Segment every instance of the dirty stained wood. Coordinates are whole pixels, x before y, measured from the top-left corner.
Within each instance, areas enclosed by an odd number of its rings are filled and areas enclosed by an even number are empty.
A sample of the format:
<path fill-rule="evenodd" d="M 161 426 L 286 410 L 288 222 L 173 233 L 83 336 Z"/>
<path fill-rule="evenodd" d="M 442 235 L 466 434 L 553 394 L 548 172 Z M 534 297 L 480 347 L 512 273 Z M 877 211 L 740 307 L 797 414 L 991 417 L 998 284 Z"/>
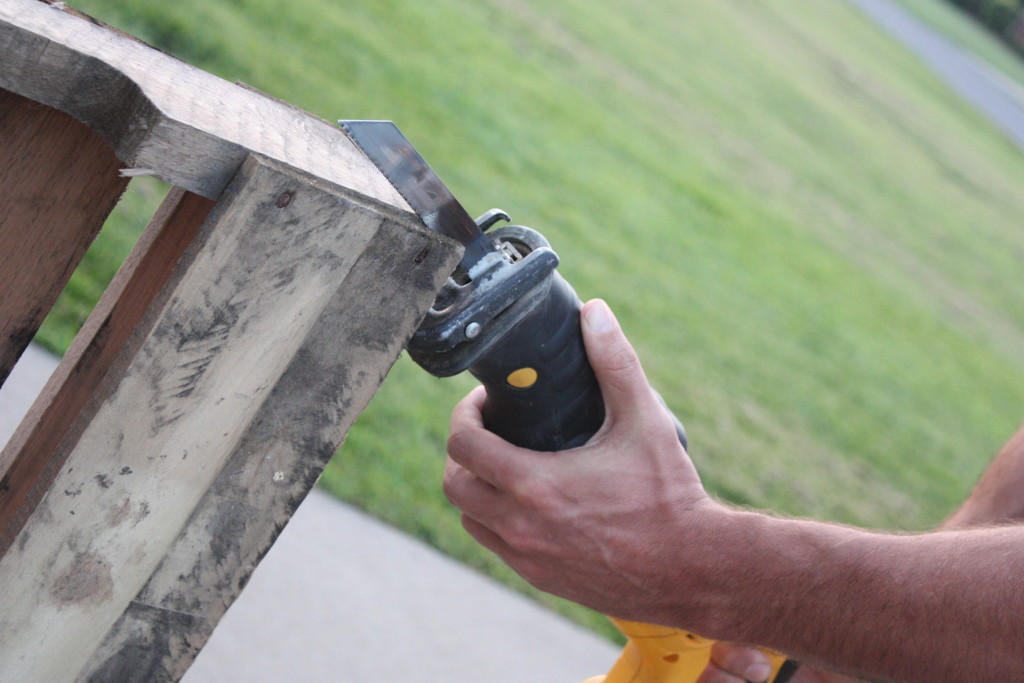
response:
<path fill-rule="evenodd" d="M 270 160 L 248 158 L 137 325 L 141 338 L 114 362 L 59 449 L 68 452 L 59 473 L 0 561 L 0 680 L 100 680 L 139 649 L 136 625 L 149 624 L 152 648 L 187 662 L 194 652 L 187 639 L 208 633 L 343 437 L 344 431 L 375 391 L 459 255 L 457 246 L 408 220 L 407 215 Z M 167 680 L 177 676 L 183 664 L 162 659 L 150 665 Z M 174 572 L 199 572 L 190 585 Z"/>
<path fill-rule="evenodd" d="M 0 264 L 0 386 L 4 381 L 43 321 L 126 186 L 128 179 L 119 175 L 120 161 L 95 132 L 66 114 L 0 88 Z"/>
<path fill-rule="evenodd" d="M 35 0 L 2 0 L 0 10 L 0 86 L 70 114 L 96 130 L 128 166 L 208 198 L 217 198 L 249 151 L 278 160 L 322 178 L 397 207 L 409 208 L 381 174 L 335 125 L 255 90 L 226 82 L 85 17 L 64 10 L 63 3 L 48 4 Z"/>
<path fill-rule="evenodd" d="M 72 443 L 86 426 L 89 413 L 83 412 L 95 399 L 105 377 L 119 357 L 129 357 L 144 337 L 144 315 L 157 304 L 157 297 L 164 291 L 178 264 L 215 202 L 173 187 L 110 284 L 42 391 L 0 454 L 0 550 L 2 556 L 53 482 L 71 449 L 62 443 Z"/>
<path fill-rule="evenodd" d="M 339 288 L 363 294 L 332 299 L 240 440 L 227 463 L 158 568 L 95 653 L 81 680 L 141 683 L 178 680 L 201 649 L 221 616 L 241 591 L 256 566 L 321 473 L 357 414 L 361 413 L 456 261 L 452 251 L 424 245 L 423 237 L 395 220 L 384 221 Z M 381 277 L 381 263 L 393 263 L 387 277 Z"/>

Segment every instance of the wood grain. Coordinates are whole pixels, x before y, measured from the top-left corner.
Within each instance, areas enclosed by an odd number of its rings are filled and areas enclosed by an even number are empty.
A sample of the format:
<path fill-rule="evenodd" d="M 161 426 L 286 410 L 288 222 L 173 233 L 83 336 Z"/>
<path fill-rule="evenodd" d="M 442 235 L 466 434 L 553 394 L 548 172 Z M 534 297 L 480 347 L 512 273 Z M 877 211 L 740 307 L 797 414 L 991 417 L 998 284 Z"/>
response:
<path fill-rule="evenodd" d="M 110 680 L 174 680 L 194 655 L 193 637 L 202 642 L 343 438 L 344 432 L 377 388 L 458 258 L 458 246 L 408 220 L 407 215 L 269 160 L 249 158 L 207 218 L 74 423 L 58 448 L 63 465 L 0 561 L 0 680 Z M 120 679 L 122 673 L 144 668 L 133 655 L 140 655 L 154 678 Z"/>
<path fill-rule="evenodd" d="M 454 250 L 431 245 L 399 219 L 385 218 L 337 290 L 360 295 L 333 296 L 241 439 L 153 576 L 112 628 L 80 680 L 141 683 L 179 680 L 214 628 L 339 447 L 349 427 L 371 398 L 455 263 Z"/>
<path fill-rule="evenodd" d="M 0 275 L 4 276 L 2 331 L 19 331 L 5 347 L 0 336 L 0 364 L 38 322 L 29 290 L 72 268 L 125 185 L 117 169 L 127 165 L 132 175 L 155 175 L 175 186 L 0 458 L 0 681 L 173 681 L 181 677 L 378 387 L 460 257 L 461 246 L 425 229 L 385 178 L 336 126 L 248 87 L 229 84 L 55 3 L 3 0 L 0 4 L 0 87 L 14 93 L 0 100 L 0 182 L 12 200 L 0 196 Z M 45 265 L 43 259 L 54 247 L 66 250 Z M 82 239 L 65 246 L 68 228 Z M 82 216 L 68 226 L 69 210 Z"/>
<path fill-rule="evenodd" d="M 94 410 L 102 383 L 120 356 L 129 356 L 144 335 L 143 319 L 147 311 L 154 306 L 214 203 L 209 200 L 173 187 L 158 211 L 107 289 L 41 393 L 0 454 L 0 556 L 5 552 L 52 483 L 69 453 L 69 446 L 87 425 L 90 401 Z"/>
<path fill-rule="evenodd" d="M 88 19 L 37 0 L 4 0 L 0 7 L 0 86 L 68 113 L 96 129 L 127 165 L 203 196 L 216 199 L 250 151 L 264 155 L 394 206 L 407 209 L 407 204 L 337 126 L 259 92 L 224 81 Z"/>
<path fill-rule="evenodd" d="M 129 181 L 119 175 L 120 161 L 99 135 L 67 114 L 0 89 L 0 386 L 42 323 Z"/>

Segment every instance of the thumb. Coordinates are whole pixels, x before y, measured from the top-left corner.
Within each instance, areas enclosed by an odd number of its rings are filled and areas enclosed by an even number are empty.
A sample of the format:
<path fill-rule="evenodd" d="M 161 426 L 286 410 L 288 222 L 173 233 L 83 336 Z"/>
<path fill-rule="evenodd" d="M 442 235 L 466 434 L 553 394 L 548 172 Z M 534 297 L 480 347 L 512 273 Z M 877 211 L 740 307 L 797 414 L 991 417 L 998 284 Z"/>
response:
<path fill-rule="evenodd" d="M 598 298 L 585 303 L 581 311 L 581 325 L 585 346 L 590 363 L 594 370 L 609 414 L 621 417 L 646 410 L 653 396 L 636 352 L 625 336 L 615 317 L 606 303 Z"/>

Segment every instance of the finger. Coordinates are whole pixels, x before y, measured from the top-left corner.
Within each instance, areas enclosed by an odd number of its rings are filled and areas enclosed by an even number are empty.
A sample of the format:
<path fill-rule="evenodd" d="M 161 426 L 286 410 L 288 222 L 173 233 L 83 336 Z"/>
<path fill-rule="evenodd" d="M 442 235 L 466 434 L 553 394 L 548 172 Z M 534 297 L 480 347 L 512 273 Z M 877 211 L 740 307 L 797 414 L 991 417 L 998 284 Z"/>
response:
<path fill-rule="evenodd" d="M 484 428 L 482 412 L 486 397 L 486 389 L 479 384 L 465 396 L 454 408 L 450 422 L 450 430 L 453 431 L 457 428 Z"/>
<path fill-rule="evenodd" d="M 499 490 L 492 485 L 463 467 L 448 457 L 443 482 L 443 492 L 449 502 L 464 513 L 482 521 L 495 514 L 503 507 Z"/>
<path fill-rule="evenodd" d="M 523 578 L 541 590 L 548 590 L 549 586 L 545 586 L 545 577 L 561 576 L 560 572 L 553 574 L 550 566 L 542 560 L 538 561 L 532 553 L 522 551 L 511 544 L 485 524 L 464 513 L 462 519 L 463 527 L 478 543 L 495 554 L 506 564 Z M 574 597 L 571 592 L 559 591 L 559 595 L 570 599 Z"/>
<path fill-rule="evenodd" d="M 496 533 L 487 526 L 467 513 L 463 513 L 461 517 L 461 521 L 464 528 L 480 545 L 503 558 L 512 552 L 510 546 Z"/>
<path fill-rule="evenodd" d="M 760 683 L 767 680 L 771 674 L 771 662 L 765 653 L 755 648 L 717 641 L 712 647 L 711 654 L 711 660 L 718 668 L 743 680 L 755 683 Z"/>
<path fill-rule="evenodd" d="M 637 413 L 648 414 L 653 396 L 635 350 L 626 338 L 614 315 L 604 301 L 596 299 L 586 303 L 581 310 L 581 325 L 588 358 L 596 374 L 610 418 Z"/>
<path fill-rule="evenodd" d="M 743 678 L 722 670 L 712 662 L 708 664 L 695 683 L 747 683 Z"/>
<path fill-rule="evenodd" d="M 517 447 L 486 429 L 483 424 L 482 409 L 486 396 L 485 389 L 478 387 L 463 399 L 453 411 L 447 449 L 449 457 L 467 470 L 499 489 L 509 490 L 531 472 L 538 453 Z"/>

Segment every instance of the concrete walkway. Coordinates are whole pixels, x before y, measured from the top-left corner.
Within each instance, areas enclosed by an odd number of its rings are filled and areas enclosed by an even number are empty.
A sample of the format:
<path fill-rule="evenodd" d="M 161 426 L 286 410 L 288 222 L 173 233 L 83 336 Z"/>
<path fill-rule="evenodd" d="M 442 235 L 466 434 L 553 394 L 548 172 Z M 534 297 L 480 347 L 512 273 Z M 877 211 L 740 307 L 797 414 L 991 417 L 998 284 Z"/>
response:
<path fill-rule="evenodd" d="M 391 683 L 575 683 L 607 671 L 618 654 L 618 648 L 419 542 L 314 489 L 288 524 L 183 680 L 187 683 Z M 31 346 L 0 392 L 0 445 L 5 442 L 57 363 L 52 356 Z"/>
<path fill-rule="evenodd" d="M 524 682 L 577 683 L 592 675 L 607 672 L 619 649 L 428 547 L 314 489 L 297 512 L 184 679 L 185 683 L 220 683 L 226 681 L 296 681 L 520 683 Z"/>

